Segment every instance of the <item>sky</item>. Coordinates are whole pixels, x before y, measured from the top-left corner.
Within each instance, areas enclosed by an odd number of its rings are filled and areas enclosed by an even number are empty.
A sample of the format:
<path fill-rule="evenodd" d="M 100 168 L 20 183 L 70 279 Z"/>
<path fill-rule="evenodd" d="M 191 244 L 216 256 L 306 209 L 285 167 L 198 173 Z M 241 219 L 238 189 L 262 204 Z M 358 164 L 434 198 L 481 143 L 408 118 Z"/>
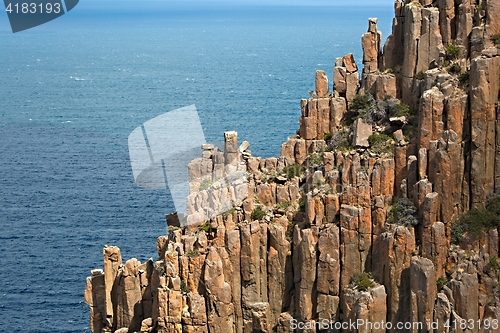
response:
<path fill-rule="evenodd" d="M 226 8 L 232 8 L 242 6 L 304 6 L 306 7 L 329 6 L 355 8 L 362 6 L 376 7 L 383 6 L 388 8 L 392 8 L 394 4 L 394 0 L 106 0 L 81 0 L 78 6 L 81 11 L 103 10 L 116 12 L 119 11 L 128 11 L 133 10 L 139 12 L 153 9 L 159 11 L 176 9 L 185 10 L 189 10 L 193 9 L 198 10 Z"/>
<path fill-rule="evenodd" d="M 184 6 L 191 5 L 208 5 L 212 4 L 217 5 L 271 5 L 316 6 L 375 6 L 392 6 L 395 0 L 206 0 L 202 1 L 198 0 L 122 0 L 110 0 L 106 1 L 100 0 L 82 0 L 79 2 L 98 2 L 102 3 L 105 2 L 112 3 L 121 2 L 119 3 L 133 2 L 148 3 L 159 2 L 171 5 L 180 5 Z"/>

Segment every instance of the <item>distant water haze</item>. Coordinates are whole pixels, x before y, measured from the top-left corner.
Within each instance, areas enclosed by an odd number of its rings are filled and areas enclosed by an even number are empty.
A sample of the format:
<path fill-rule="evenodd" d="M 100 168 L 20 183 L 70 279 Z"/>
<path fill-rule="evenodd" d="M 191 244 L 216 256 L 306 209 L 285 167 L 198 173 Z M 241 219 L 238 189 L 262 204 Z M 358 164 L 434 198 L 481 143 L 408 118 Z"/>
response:
<path fill-rule="evenodd" d="M 155 241 L 158 236 L 166 233 L 165 215 L 174 209 L 168 190 L 152 191 L 135 186 L 128 150 L 128 136 L 138 126 L 166 112 L 195 104 L 207 142 L 221 142 L 224 131 L 237 130 L 240 142 L 247 139 L 254 156 L 279 156 L 281 144 L 299 128 L 300 102 L 314 86 L 315 70 L 325 70 L 331 80 L 335 58 L 352 52 L 361 68 L 361 36 L 368 28 L 368 17 L 378 17 L 384 40 L 390 32 L 393 13 L 393 1 L 367 8 L 359 2 L 331 2 L 321 7 L 298 1 L 286 3 L 302 6 L 286 6 L 284 1 L 246 2 L 240 6 L 228 5 L 215 0 L 213 10 L 197 7 L 196 2 L 182 1 L 183 8 L 174 9 L 181 1 L 108 1 L 84 0 L 67 15 L 36 28 L 12 35 L 6 14 L 0 14 L 0 179 L 0 254 L 0 332 L 47 333 L 88 332 L 88 307 L 82 303 L 85 279 L 93 268 L 102 267 L 102 249 L 105 244 L 120 246 L 124 258 L 137 257 L 141 262 L 156 256 Z"/>

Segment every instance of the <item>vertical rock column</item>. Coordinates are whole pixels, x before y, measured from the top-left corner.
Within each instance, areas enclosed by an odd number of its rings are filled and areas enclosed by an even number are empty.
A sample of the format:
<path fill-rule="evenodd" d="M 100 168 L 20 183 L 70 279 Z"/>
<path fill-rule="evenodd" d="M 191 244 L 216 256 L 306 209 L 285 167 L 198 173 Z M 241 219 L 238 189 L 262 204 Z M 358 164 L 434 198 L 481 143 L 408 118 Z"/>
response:
<path fill-rule="evenodd" d="M 352 54 L 348 54 L 341 58 L 337 59 L 334 69 L 334 86 L 335 92 L 346 99 L 347 103 L 351 103 L 358 91 L 359 78 L 359 74 L 357 66 L 355 62 Z"/>
<path fill-rule="evenodd" d="M 349 328 L 342 331 L 352 333 L 358 332 L 369 333 L 382 333 L 386 332 L 382 323 L 386 321 L 387 308 L 385 287 L 382 284 L 365 291 L 354 290 L 350 288 L 346 288 L 342 299 L 343 317 L 342 322 L 354 322 L 358 324 L 357 330 Z"/>
<path fill-rule="evenodd" d="M 422 329 L 414 330 L 411 332 L 420 333 L 425 333 L 429 332 L 427 325 L 433 321 L 434 304 L 437 292 L 436 277 L 434 266 L 431 260 L 419 257 L 413 257 L 411 260 L 411 266 L 410 271 L 411 275 L 410 279 L 412 300 L 410 308 L 411 314 L 411 322 L 415 323 L 418 322 L 422 323 Z"/>
<path fill-rule="evenodd" d="M 326 71 L 318 70 L 316 72 L 315 84 L 316 92 L 317 97 L 322 98 L 327 97 L 329 92 L 329 86 L 328 79 L 325 72 Z"/>
<path fill-rule="evenodd" d="M 353 275 L 357 273 L 361 273 L 363 271 L 362 262 L 362 255 L 359 248 L 364 244 L 360 243 L 360 232 L 358 231 L 360 228 L 360 216 L 363 212 L 363 208 L 358 208 L 354 206 L 342 205 L 340 213 L 340 223 L 341 241 L 340 245 L 341 267 L 341 276 L 340 278 L 341 288 L 347 286 L 350 282 Z"/>
<path fill-rule="evenodd" d="M 227 251 L 233 270 L 233 274 L 227 278 L 231 287 L 232 293 L 232 297 L 235 313 L 235 325 L 236 333 L 242 333 L 243 331 L 242 296 L 242 284 L 240 271 L 241 267 L 241 249 L 240 230 L 235 227 L 227 230 L 225 242 Z"/>
<path fill-rule="evenodd" d="M 432 89 L 425 91 L 421 98 L 419 116 L 418 147 L 428 149 L 430 140 L 439 140 L 442 134 L 444 125 L 443 123 L 444 97 L 443 93 L 436 87 L 433 87 Z"/>
<path fill-rule="evenodd" d="M 368 32 L 362 35 L 363 61 L 364 68 L 363 69 L 363 79 L 366 74 L 375 72 L 378 70 L 379 58 L 381 54 L 381 42 L 382 36 L 381 32 L 377 28 L 378 18 L 369 18 L 369 25 Z"/>
<path fill-rule="evenodd" d="M 418 58 L 416 69 L 416 73 L 420 72 L 424 72 L 428 69 L 431 62 L 439 62 L 440 57 L 445 54 L 445 52 L 442 41 L 439 24 L 439 8 L 423 8 L 422 10 L 421 35 L 418 41 Z"/>
<path fill-rule="evenodd" d="M 328 79 L 324 71 L 318 70 L 316 73 L 316 92 L 313 98 L 306 100 L 301 100 L 302 115 L 300 119 L 300 130 L 299 128 L 300 137 L 307 140 L 323 140 L 326 133 L 331 133 L 330 124 L 331 112 L 331 108 L 330 104 L 331 98 L 329 94 L 329 86 Z M 341 122 L 334 117 L 334 121 Z"/>
<path fill-rule="evenodd" d="M 215 247 L 210 248 L 205 261 L 204 278 L 207 294 L 206 298 L 207 300 L 208 326 L 210 332 L 226 332 L 230 333 L 234 332 L 234 307 L 232 303 L 231 287 L 226 281 L 222 259 Z"/>
<path fill-rule="evenodd" d="M 269 232 L 268 238 L 269 246 L 267 257 L 268 268 L 267 270 L 269 307 L 270 315 L 269 321 L 272 323 L 277 323 L 283 306 L 283 301 L 285 290 L 286 266 L 287 255 L 288 255 L 290 244 L 286 239 L 286 234 L 283 226 L 275 224 L 269 224 L 268 230 Z"/>
<path fill-rule="evenodd" d="M 402 9 L 403 4 L 399 1 L 394 1 L 394 6 L 395 16 L 393 20 L 392 29 L 392 34 L 388 36 L 388 37 L 384 45 L 384 50 L 382 59 L 382 69 L 386 70 L 389 69 L 394 69 L 401 66 L 404 58 L 403 45 L 403 35 L 404 12 Z"/>
<path fill-rule="evenodd" d="M 228 131 L 224 133 L 224 156 L 226 168 L 226 174 L 232 173 L 237 171 L 237 167 L 240 161 L 240 156 L 238 152 L 238 136 L 237 132 L 233 131 Z"/>
<path fill-rule="evenodd" d="M 143 311 L 141 301 L 142 297 L 139 270 L 140 262 L 134 258 L 127 261 L 117 276 L 115 292 L 116 298 L 116 311 L 114 321 L 115 322 L 114 327 L 117 329 L 124 328 L 128 328 L 132 331 L 138 331 L 143 318 Z"/>
<path fill-rule="evenodd" d="M 261 293 L 262 288 L 261 265 L 263 264 L 261 261 L 261 229 L 259 221 L 240 225 L 241 249 L 241 292 L 243 323 L 243 332 L 251 332 L 253 319 L 252 308 L 255 303 L 262 302 Z"/>
<path fill-rule="evenodd" d="M 317 301 L 316 278 L 317 258 L 318 226 L 313 226 L 308 229 L 299 229 L 297 225 L 295 228 L 293 238 L 294 249 L 293 250 L 293 259 L 295 290 L 295 310 L 301 320 L 305 321 L 313 319 L 316 315 Z"/>
<path fill-rule="evenodd" d="M 487 198 L 492 193 L 494 188 L 495 152 L 495 130 L 496 110 L 495 105 L 498 101 L 498 96 L 500 85 L 500 57 L 492 58 L 476 58 L 471 61 L 470 79 L 471 95 L 470 93 L 471 129 L 471 141 L 472 145 L 471 158 L 471 198 L 472 208 L 484 206 Z"/>
<path fill-rule="evenodd" d="M 325 228 L 321 230 L 318 242 L 318 248 L 319 254 L 317 266 L 317 290 L 318 294 L 317 305 L 317 318 L 320 320 L 336 321 L 340 318 L 338 318 L 340 282 L 340 240 L 339 229 L 336 225 L 328 224 Z"/>
<path fill-rule="evenodd" d="M 347 111 L 347 106 L 346 99 L 342 97 L 333 97 L 330 102 L 330 130 L 329 130 L 332 135 L 338 131 L 342 126 L 342 120 L 346 111 Z"/>
<path fill-rule="evenodd" d="M 373 264 L 373 273 L 380 279 L 380 283 L 385 286 L 387 294 L 387 320 L 393 322 L 410 322 L 410 313 L 408 305 L 411 301 L 410 284 L 410 262 L 412 254 L 415 248 L 415 238 L 413 228 L 408 228 L 404 226 L 390 225 L 386 224 L 382 233 L 378 238 L 374 245 Z M 395 330 L 390 332 L 396 332 Z"/>
<path fill-rule="evenodd" d="M 120 250 L 117 246 L 105 246 L 103 250 L 104 262 L 104 272 L 105 294 L 105 311 L 106 325 L 109 329 L 113 327 L 113 322 L 114 313 L 112 296 L 112 292 L 115 282 L 116 277 L 120 268 L 122 264 L 122 260 Z"/>
<path fill-rule="evenodd" d="M 421 234 L 422 240 L 421 244 L 422 249 L 421 250 L 422 256 L 431 260 L 435 265 L 436 274 L 437 278 L 444 276 L 444 266 L 449 245 L 449 242 L 446 236 L 445 226 L 442 222 L 438 222 L 438 214 L 440 206 L 438 193 L 434 192 L 426 195 L 423 207 L 423 216 L 421 224 L 422 228 Z"/>
<path fill-rule="evenodd" d="M 402 70 L 401 68 L 402 80 L 401 89 L 403 102 L 411 106 L 414 105 L 412 92 L 413 80 L 414 76 L 417 74 L 416 69 L 419 44 L 419 40 L 421 32 L 421 26 L 422 16 L 420 3 L 413 1 L 404 5 L 403 9 L 405 18 L 404 20 L 403 35 L 403 48 L 404 52 Z"/>
<path fill-rule="evenodd" d="M 91 332 L 99 333 L 103 330 L 104 322 L 103 317 L 105 313 L 105 302 L 106 296 L 105 289 L 104 274 L 102 270 L 92 270 L 92 276 L 88 277 L 86 281 L 86 288 L 84 294 L 84 299 L 85 303 L 90 307 L 90 328 Z"/>

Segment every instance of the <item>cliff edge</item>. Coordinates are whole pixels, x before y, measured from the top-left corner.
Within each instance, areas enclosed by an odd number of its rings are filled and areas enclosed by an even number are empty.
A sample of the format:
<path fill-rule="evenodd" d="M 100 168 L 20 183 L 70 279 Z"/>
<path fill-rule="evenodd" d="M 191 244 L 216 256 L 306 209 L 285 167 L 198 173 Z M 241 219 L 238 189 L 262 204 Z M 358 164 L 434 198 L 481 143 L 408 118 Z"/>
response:
<path fill-rule="evenodd" d="M 392 34 L 383 46 L 376 18 L 368 19 L 368 31 L 362 36 L 363 68 L 360 72 L 351 53 L 335 60 L 331 93 L 326 72 L 316 71 L 316 88 L 309 99 L 301 100 L 300 130 L 283 144 L 280 158 L 253 158 L 246 141 L 239 146 L 237 132 L 225 132 L 224 152 L 212 145 L 203 145 L 203 155 L 189 164 L 190 194 L 187 200 L 187 225 L 179 225 L 175 215 L 168 215 L 170 235 L 157 238 L 158 259 L 141 263 L 134 258 L 123 263 L 118 247 L 104 247 L 104 269 L 93 270 L 85 289 L 85 302 L 90 306 L 90 327 L 93 333 L 110 332 L 238 332 L 500 332 L 500 265 L 499 261 L 500 191 L 500 1 L 493 0 L 396 1 Z"/>

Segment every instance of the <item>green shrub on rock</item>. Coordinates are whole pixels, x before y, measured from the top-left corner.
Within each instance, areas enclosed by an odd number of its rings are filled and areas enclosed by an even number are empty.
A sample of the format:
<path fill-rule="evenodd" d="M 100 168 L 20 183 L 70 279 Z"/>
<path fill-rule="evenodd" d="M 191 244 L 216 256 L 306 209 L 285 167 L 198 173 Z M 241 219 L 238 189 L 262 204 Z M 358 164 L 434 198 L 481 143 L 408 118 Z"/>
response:
<path fill-rule="evenodd" d="M 472 239 L 477 239 L 484 235 L 486 231 L 500 227 L 500 216 L 487 209 L 480 208 L 478 209 L 473 209 L 464 214 L 452 225 L 451 238 L 452 243 L 459 244 L 462 239 L 465 232 Z"/>
<path fill-rule="evenodd" d="M 370 149 L 374 152 L 379 154 L 384 153 L 390 153 L 392 150 L 392 138 L 385 134 L 374 133 L 376 134 L 373 134 L 368 137 L 368 141 L 370 145 Z"/>
<path fill-rule="evenodd" d="M 213 183 L 212 181 L 208 179 L 204 179 L 201 183 L 199 187 L 199 191 L 207 190 L 209 188 L 213 185 Z"/>
<path fill-rule="evenodd" d="M 464 83 L 468 82 L 470 77 L 470 74 L 468 73 L 465 73 L 461 74 L 459 78 L 459 82 L 463 84 Z"/>
<path fill-rule="evenodd" d="M 198 229 L 201 231 L 209 232 L 211 228 L 211 225 L 210 220 L 205 221 L 202 225 L 201 223 L 198 227 Z"/>
<path fill-rule="evenodd" d="M 302 173 L 302 168 L 300 165 L 296 164 L 295 165 L 291 165 L 287 166 L 283 169 L 283 172 L 289 180 L 295 177 L 300 177 Z"/>
<path fill-rule="evenodd" d="M 437 290 L 439 291 L 443 289 L 443 288 L 446 284 L 448 282 L 446 277 L 444 276 L 442 276 L 438 278 L 437 283 Z"/>
<path fill-rule="evenodd" d="M 451 45 L 447 47 L 445 52 L 448 58 L 451 59 L 455 59 L 459 56 L 460 52 L 460 47 L 456 45 Z"/>
<path fill-rule="evenodd" d="M 263 218 L 266 214 L 266 212 L 260 207 L 256 207 L 252 212 L 251 216 L 253 220 L 259 220 Z"/>
<path fill-rule="evenodd" d="M 357 94 L 354 98 L 352 102 L 349 106 L 349 110 L 345 113 L 344 118 L 344 122 L 347 126 L 351 126 L 357 118 L 363 118 L 369 113 L 369 109 L 373 107 L 376 103 L 376 102 L 373 96 L 370 92 L 367 92 L 363 94 Z"/>
<path fill-rule="evenodd" d="M 491 40 L 492 40 L 496 47 L 500 47 L 500 32 L 499 34 L 495 34 L 491 36 Z"/>
<path fill-rule="evenodd" d="M 359 290 L 362 291 L 366 291 L 371 288 L 375 286 L 375 280 L 376 280 L 374 276 L 371 272 L 365 272 L 358 274 L 354 274 L 352 278 L 351 279 L 351 284 Z"/>
<path fill-rule="evenodd" d="M 490 200 L 489 201 L 486 208 L 487 208 L 487 210 L 495 214 L 500 216 L 500 196 L 498 196 Z"/>
<path fill-rule="evenodd" d="M 418 224 L 417 213 L 417 209 L 414 205 L 413 202 L 408 199 L 404 198 L 400 198 L 395 202 L 392 205 L 388 215 L 387 222 L 385 223 L 391 224 L 410 225 L 414 226 Z"/>
<path fill-rule="evenodd" d="M 450 73 L 455 74 L 460 74 L 461 72 L 461 68 L 459 64 L 455 63 L 453 65 L 452 64 L 448 70 Z"/>

